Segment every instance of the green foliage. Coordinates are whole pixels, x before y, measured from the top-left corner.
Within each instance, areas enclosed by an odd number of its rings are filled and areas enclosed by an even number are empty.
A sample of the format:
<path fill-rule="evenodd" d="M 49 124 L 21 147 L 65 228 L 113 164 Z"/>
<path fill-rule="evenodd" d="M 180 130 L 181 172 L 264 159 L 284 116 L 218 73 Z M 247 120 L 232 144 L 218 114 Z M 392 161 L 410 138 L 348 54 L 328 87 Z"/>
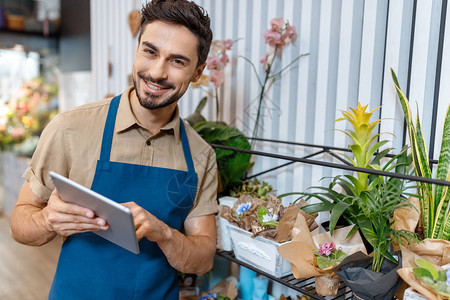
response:
<path fill-rule="evenodd" d="M 344 252 L 342 250 L 334 249 L 330 256 L 326 257 L 328 256 L 320 255 L 315 249 L 314 253 L 316 257 L 317 266 L 321 269 L 323 270 L 337 265 L 341 263 L 348 255 Z"/>
<path fill-rule="evenodd" d="M 372 267 L 374 271 L 379 271 L 384 258 L 397 262 L 389 252 L 393 240 L 404 238 L 409 242 L 417 239 L 415 235 L 409 231 L 392 229 L 392 218 L 395 210 L 411 204 L 406 201 L 407 189 L 412 187 L 406 185 L 404 180 L 379 176 L 358 172 L 357 177 L 350 175 L 339 175 L 334 177 L 328 187 L 311 187 L 315 192 L 292 193 L 279 196 L 280 198 L 289 195 L 296 194 L 307 201 L 313 198 L 321 201 L 301 208 L 308 213 L 330 211 L 330 233 L 333 234 L 337 221 L 342 218 L 350 225 L 354 225 L 348 236 L 349 237 L 359 229 L 363 235 L 374 248 L 374 261 Z M 343 112 L 343 118 L 335 121 L 347 120 L 353 128 L 342 132 L 350 137 L 353 143 L 349 147 L 354 157 L 345 156 L 350 163 L 357 167 L 386 171 L 392 171 L 403 174 L 409 174 L 412 157 L 407 152 L 408 147 L 404 147 L 399 154 L 391 158 L 386 157 L 392 149 L 380 149 L 388 142 L 384 140 L 376 142 L 380 135 L 372 133 L 381 120 L 370 122 L 370 118 L 376 109 L 366 113 L 367 106 L 358 105 L 356 109 L 351 108 L 351 112 Z"/>
<path fill-rule="evenodd" d="M 416 262 L 417 267 L 413 268 L 414 275 L 426 285 L 438 294 L 446 298 L 450 298 L 450 285 L 447 285 L 446 281 L 447 279 L 447 275 L 445 270 L 437 270 L 433 265 L 426 261 L 422 259 L 418 259 L 414 262 Z"/>
<path fill-rule="evenodd" d="M 418 241 L 416 235 L 412 232 L 404 230 L 397 230 L 392 227 L 393 223 L 392 218 L 394 211 L 403 207 L 412 205 L 403 196 L 405 190 L 408 188 L 403 185 L 403 181 L 393 178 L 380 177 L 373 183 L 373 188 L 367 191 L 362 192 L 360 196 L 354 198 L 361 208 L 360 214 L 355 216 L 358 225 L 361 229 L 364 236 L 374 248 L 374 252 L 372 270 L 379 272 L 384 258 L 386 258 L 395 263 L 397 263 L 396 259 L 389 253 L 389 248 L 394 240 L 400 242 L 403 238 L 409 243 L 414 240 Z"/>
<path fill-rule="evenodd" d="M 261 182 L 256 178 L 253 179 L 255 180 L 248 180 L 232 190 L 230 196 L 237 197 L 238 197 L 244 194 L 247 194 L 255 198 L 258 198 L 267 201 L 268 199 L 268 195 L 273 191 L 273 187 L 267 182 L 263 181 Z"/>
<path fill-rule="evenodd" d="M 450 194 L 448 186 L 437 186 L 427 183 L 418 182 L 419 188 L 421 212 L 421 218 L 425 237 L 429 238 L 450 240 Z M 391 74 L 404 114 L 408 130 L 413 160 L 417 176 L 428 178 L 432 178 L 432 173 L 428 161 L 428 155 L 418 113 L 414 122 L 409 104 L 409 101 L 401 89 L 395 72 L 391 69 Z M 450 181 L 450 104 L 447 109 L 444 126 L 439 161 L 437 168 L 436 179 L 438 179 Z"/>
<path fill-rule="evenodd" d="M 216 156 L 219 172 L 220 172 L 222 188 L 224 191 L 229 192 L 232 188 L 241 184 L 244 176 L 253 165 L 250 161 L 251 155 L 249 154 L 236 152 L 231 150 L 219 149 L 215 149 Z M 195 124 L 193 127 L 205 141 L 211 144 L 215 144 L 244 149 L 250 149 L 250 144 L 243 134 L 238 129 L 229 126 L 222 122 L 201 121 Z"/>

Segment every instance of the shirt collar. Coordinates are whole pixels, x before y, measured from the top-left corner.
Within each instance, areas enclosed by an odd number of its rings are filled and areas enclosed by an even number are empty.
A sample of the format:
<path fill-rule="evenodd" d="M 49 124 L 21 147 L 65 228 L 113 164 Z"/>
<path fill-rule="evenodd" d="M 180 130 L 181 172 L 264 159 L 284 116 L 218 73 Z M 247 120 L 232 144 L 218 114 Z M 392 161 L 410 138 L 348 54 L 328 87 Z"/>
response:
<path fill-rule="evenodd" d="M 136 126 L 140 126 L 137 120 L 132 111 L 130 101 L 130 93 L 135 89 L 132 86 L 125 90 L 121 96 L 121 100 L 119 104 L 118 111 L 116 119 L 115 129 L 116 133 L 122 132 L 132 127 Z M 177 105 L 172 119 L 171 121 L 170 121 L 159 130 L 166 133 L 174 134 L 175 140 L 179 143 L 181 142 L 180 131 L 180 124 L 179 109 Z"/>

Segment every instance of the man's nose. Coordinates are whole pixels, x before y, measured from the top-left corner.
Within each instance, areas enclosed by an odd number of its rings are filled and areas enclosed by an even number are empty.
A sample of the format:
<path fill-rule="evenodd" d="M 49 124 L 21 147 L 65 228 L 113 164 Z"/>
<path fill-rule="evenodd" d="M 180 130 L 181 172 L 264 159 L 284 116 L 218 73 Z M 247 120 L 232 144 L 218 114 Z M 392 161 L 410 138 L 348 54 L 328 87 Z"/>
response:
<path fill-rule="evenodd" d="M 153 62 L 155 63 L 151 66 L 150 73 L 152 77 L 155 81 L 163 79 L 167 79 L 167 65 L 164 59 L 159 59 Z"/>

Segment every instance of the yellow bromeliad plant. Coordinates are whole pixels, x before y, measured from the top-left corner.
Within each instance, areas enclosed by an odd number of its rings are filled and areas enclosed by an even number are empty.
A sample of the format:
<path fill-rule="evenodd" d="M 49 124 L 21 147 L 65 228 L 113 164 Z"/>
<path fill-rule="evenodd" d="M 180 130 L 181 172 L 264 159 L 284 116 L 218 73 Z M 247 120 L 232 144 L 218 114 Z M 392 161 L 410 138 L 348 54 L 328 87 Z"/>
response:
<path fill-rule="evenodd" d="M 418 182 L 419 187 L 418 191 L 420 196 L 421 215 L 424 237 L 430 238 L 450 240 L 450 192 L 448 186 L 436 185 L 434 186 L 429 183 Z M 395 72 L 391 68 L 391 73 L 403 110 L 407 125 L 414 165 L 417 176 L 428 178 L 432 178 L 432 172 L 429 165 L 427 149 L 421 126 L 418 111 L 416 116 L 415 125 L 411 112 L 409 101 L 401 89 Z M 450 104 L 447 109 L 439 158 L 436 174 L 436 179 L 450 181 Z"/>
<path fill-rule="evenodd" d="M 378 138 L 380 134 L 372 135 L 373 131 L 381 121 L 381 119 L 369 122 L 374 112 L 381 107 L 378 107 L 368 112 L 366 112 L 367 105 L 363 106 L 358 102 L 356 109 L 350 108 L 351 111 L 342 111 L 343 118 L 339 118 L 335 122 L 347 120 L 352 126 L 354 130 L 339 130 L 351 138 L 353 142 L 353 144 L 349 146 L 354 156 L 354 159 L 346 155 L 344 155 L 355 167 L 368 168 L 382 170 L 378 163 L 372 163 L 374 153 L 378 151 L 378 150 L 389 141 L 385 140 L 373 144 L 374 140 Z M 352 180 L 358 195 L 363 191 L 367 191 L 368 187 L 368 180 L 369 174 L 359 172 L 357 173 L 358 181 Z"/>
<path fill-rule="evenodd" d="M 372 266 L 373 271 L 380 271 L 381 265 L 385 257 L 397 264 L 396 260 L 389 251 L 392 241 L 403 238 L 409 242 L 415 239 L 414 234 L 405 230 L 397 230 L 392 227 L 392 217 L 395 210 L 410 205 L 406 200 L 408 195 L 405 191 L 409 188 L 404 180 L 368 174 L 361 172 L 357 172 L 356 177 L 351 175 L 339 175 L 334 177 L 328 187 L 314 187 L 310 188 L 320 192 L 287 193 L 278 197 L 296 194 L 307 200 L 314 198 L 321 201 L 301 208 L 308 213 L 314 213 L 324 211 L 330 211 L 330 233 L 332 234 L 338 220 L 342 218 L 348 223 L 354 225 L 348 236 L 350 236 L 359 229 L 363 235 L 374 249 L 374 258 Z M 394 171 L 398 173 L 408 173 L 411 162 L 411 157 L 407 155 L 407 147 L 403 148 L 399 154 L 387 160 L 390 149 L 379 149 L 389 141 L 385 140 L 377 141 L 381 134 L 373 132 L 382 120 L 369 121 L 378 107 L 368 112 L 366 107 L 358 103 L 357 107 L 342 112 L 343 117 L 335 121 L 348 121 L 352 128 L 340 131 L 350 137 L 353 142 L 348 146 L 354 157 L 345 155 L 346 159 L 356 167 L 385 171 Z"/>

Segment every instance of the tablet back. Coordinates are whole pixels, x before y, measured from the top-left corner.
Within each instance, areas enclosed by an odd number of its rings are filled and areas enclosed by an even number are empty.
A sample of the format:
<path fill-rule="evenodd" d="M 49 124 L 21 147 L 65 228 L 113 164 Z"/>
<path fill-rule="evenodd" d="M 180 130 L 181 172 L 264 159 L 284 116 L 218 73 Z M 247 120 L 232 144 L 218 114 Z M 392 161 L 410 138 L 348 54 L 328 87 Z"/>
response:
<path fill-rule="evenodd" d="M 54 172 L 48 172 L 59 193 L 63 201 L 85 207 L 94 211 L 97 216 L 107 221 L 109 228 L 107 231 L 91 231 L 94 233 L 136 254 L 139 254 L 139 246 L 137 240 L 134 224 L 131 212 L 128 208 L 87 188 L 61 175 Z"/>

